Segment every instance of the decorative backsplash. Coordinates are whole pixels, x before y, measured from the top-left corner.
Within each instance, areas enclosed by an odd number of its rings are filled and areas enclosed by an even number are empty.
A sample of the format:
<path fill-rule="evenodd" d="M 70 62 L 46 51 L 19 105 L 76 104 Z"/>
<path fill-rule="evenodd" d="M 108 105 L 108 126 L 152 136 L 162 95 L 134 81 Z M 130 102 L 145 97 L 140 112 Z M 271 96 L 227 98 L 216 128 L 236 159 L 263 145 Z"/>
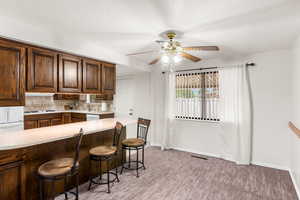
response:
<path fill-rule="evenodd" d="M 41 111 L 46 110 L 64 110 L 64 105 L 69 105 L 73 106 L 75 110 L 80 110 L 96 112 L 107 111 L 113 111 L 113 101 L 102 101 L 95 103 L 86 103 L 85 101 L 71 100 L 54 100 L 53 96 L 26 96 L 25 99 L 26 104 L 24 108 L 24 111 L 32 111 L 37 110 Z"/>

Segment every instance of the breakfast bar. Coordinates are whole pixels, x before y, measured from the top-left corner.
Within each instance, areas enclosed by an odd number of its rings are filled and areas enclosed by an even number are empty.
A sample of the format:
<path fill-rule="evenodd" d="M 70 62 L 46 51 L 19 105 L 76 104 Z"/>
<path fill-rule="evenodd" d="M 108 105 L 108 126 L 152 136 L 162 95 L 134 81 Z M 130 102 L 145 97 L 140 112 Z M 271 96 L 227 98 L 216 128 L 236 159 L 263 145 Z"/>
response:
<path fill-rule="evenodd" d="M 95 146 L 104 145 L 111 145 L 113 138 L 114 127 L 117 121 L 121 122 L 124 126 L 131 124 L 136 123 L 136 120 L 120 119 L 115 118 L 105 119 L 81 122 L 74 123 L 55 126 L 4 133 L 0 134 L 0 178 L 1 182 L 0 195 L 0 200 L 34 200 L 38 199 L 38 183 L 37 170 L 40 165 L 47 161 L 63 157 L 73 157 L 75 142 L 72 137 L 82 128 L 84 133 L 80 149 L 79 165 L 79 183 L 81 184 L 88 181 L 90 173 L 95 173 L 96 169 L 90 169 L 89 160 L 89 150 Z M 55 185 L 55 194 L 63 193 L 63 183 L 58 181 Z M 74 186 L 74 181 L 71 177 L 67 186 L 69 189 Z M 117 165 L 121 165 L 121 153 L 119 153 L 116 158 Z M 126 130 L 125 128 L 120 138 L 126 138 Z M 101 167 L 106 168 L 106 166 Z"/>

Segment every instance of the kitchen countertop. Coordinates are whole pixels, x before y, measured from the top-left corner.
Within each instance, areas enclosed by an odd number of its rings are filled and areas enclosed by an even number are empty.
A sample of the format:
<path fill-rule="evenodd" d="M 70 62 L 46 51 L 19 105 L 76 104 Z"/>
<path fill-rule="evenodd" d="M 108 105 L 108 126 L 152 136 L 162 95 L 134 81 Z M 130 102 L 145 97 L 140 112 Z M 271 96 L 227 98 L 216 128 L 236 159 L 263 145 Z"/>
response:
<path fill-rule="evenodd" d="M 42 111 L 31 113 L 24 113 L 25 117 L 27 115 L 33 115 L 44 114 L 59 113 L 80 113 L 87 114 L 96 115 L 107 114 L 111 114 L 115 113 L 110 111 L 104 112 L 93 112 L 89 111 L 77 110 L 65 110 L 61 111 L 49 111 L 51 112 Z"/>
<path fill-rule="evenodd" d="M 84 134 L 90 134 L 112 129 L 114 128 L 116 121 L 120 122 L 125 126 L 131 124 L 137 123 L 137 120 L 130 119 L 124 118 L 111 118 L 109 119 L 105 119 L 89 121 L 80 122 L 60 125 L 40 128 L 24 130 L 4 133 L 0 134 L 0 150 L 5 150 L 16 149 L 51 142 L 65 139 L 70 138 L 75 134 L 79 132 L 80 128 L 83 128 Z"/>

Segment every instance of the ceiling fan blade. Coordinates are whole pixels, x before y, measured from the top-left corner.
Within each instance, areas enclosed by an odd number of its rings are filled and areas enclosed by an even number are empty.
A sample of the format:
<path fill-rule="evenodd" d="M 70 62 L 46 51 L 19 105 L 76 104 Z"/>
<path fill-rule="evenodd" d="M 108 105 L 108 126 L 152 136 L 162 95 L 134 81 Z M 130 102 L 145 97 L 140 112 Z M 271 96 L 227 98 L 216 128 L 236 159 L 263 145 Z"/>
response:
<path fill-rule="evenodd" d="M 181 56 L 185 58 L 194 61 L 192 62 L 197 62 L 201 60 L 201 58 L 199 58 L 190 54 L 183 52 L 182 51 Z"/>
<path fill-rule="evenodd" d="M 160 58 L 161 57 L 157 58 L 150 62 L 149 65 L 152 65 L 157 63 L 160 59 Z"/>
<path fill-rule="evenodd" d="M 130 56 L 135 55 L 145 54 L 154 52 L 158 52 L 155 50 L 151 50 L 149 51 L 138 52 L 136 53 L 126 54 L 126 56 Z"/>
<path fill-rule="evenodd" d="M 219 49 L 219 47 L 215 46 L 192 46 L 188 47 L 183 47 L 183 50 L 187 50 L 185 51 L 192 50 L 197 50 L 212 51 L 218 51 Z"/>

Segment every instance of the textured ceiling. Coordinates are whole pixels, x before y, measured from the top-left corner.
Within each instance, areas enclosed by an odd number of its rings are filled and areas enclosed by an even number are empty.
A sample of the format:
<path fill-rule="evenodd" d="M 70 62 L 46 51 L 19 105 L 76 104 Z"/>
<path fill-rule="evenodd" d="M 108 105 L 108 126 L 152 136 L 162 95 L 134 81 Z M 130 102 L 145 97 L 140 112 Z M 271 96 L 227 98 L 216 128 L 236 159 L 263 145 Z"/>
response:
<path fill-rule="evenodd" d="M 147 49 L 158 49 L 158 45 L 153 41 L 160 39 L 158 35 L 162 32 L 173 28 L 183 33 L 180 39 L 185 45 L 219 45 L 221 52 L 205 52 L 191 53 L 205 59 L 226 58 L 236 58 L 259 52 L 290 47 L 300 30 L 300 2 L 296 0 L 183 0 L 115 0 L 111 1 L 99 0 L 53 0 L 49 1 L 33 0 L 20 1 L 16 0 L 1 0 L 0 16 L 10 17 L 20 21 L 41 27 L 53 33 L 58 37 L 65 38 L 71 36 L 79 40 L 87 41 L 94 44 L 111 49 L 123 55 L 134 52 Z M 143 62 L 147 63 L 158 55 L 154 54 L 133 57 Z"/>

